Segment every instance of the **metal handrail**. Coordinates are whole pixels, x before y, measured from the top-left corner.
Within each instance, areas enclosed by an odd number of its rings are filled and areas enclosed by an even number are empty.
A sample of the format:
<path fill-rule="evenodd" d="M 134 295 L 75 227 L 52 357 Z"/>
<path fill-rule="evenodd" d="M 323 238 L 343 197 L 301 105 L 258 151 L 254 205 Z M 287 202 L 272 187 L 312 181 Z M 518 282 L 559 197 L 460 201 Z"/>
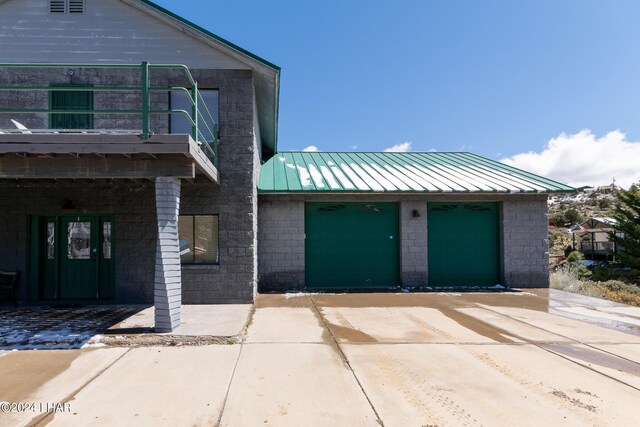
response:
<path fill-rule="evenodd" d="M 0 64 L 0 68 L 60 68 L 79 69 L 83 68 L 96 69 L 137 69 L 141 71 L 141 86 L 98 86 L 94 87 L 86 86 L 79 87 L 59 86 L 0 86 L 0 92 L 7 91 L 14 91 L 53 92 L 58 91 L 91 92 L 139 92 L 142 96 L 142 104 L 140 109 L 57 109 L 53 108 L 43 109 L 35 109 L 14 108 L 0 109 L 0 114 L 34 114 L 38 113 L 59 114 L 89 114 L 93 116 L 97 114 L 123 114 L 142 115 L 142 128 L 139 135 L 141 139 L 146 140 L 151 136 L 150 123 L 150 116 L 160 114 L 169 116 L 173 114 L 181 114 L 186 118 L 192 130 L 191 137 L 203 147 L 207 155 L 217 167 L 218 159 L 218 149 L 217 125 L 205 103 L 197 83 L 188 67 L 182 64 L 151 64 L 145 61 L 140 64 L 63 64 L 59 63 L 45 64 Z M 151 109 L 150 93 L 159 91 L 171 92 L 176 91 L 184 91 L 192 107 L 190 112 L 182 109 Z M 177 86 L 151 86 L 150 71 L 155 69 L 168 69 L 181 70 L 187 78 L 191 88 Z M 208 124 L 207 117 L 213 125 L 213 130 Z"/>

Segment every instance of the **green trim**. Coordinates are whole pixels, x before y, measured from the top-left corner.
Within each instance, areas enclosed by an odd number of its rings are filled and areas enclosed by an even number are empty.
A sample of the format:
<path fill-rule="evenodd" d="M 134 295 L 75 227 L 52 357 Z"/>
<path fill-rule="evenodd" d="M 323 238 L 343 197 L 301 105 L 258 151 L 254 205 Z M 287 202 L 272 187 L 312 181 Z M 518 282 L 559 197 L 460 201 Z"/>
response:
<path fill-rule="evenodd" d="M 39 257 L 40 253 L 40 243 L 39 239 L 40 233 L 40 216 L 36 215 L 31 215 L 30 220 L 30 239 L 29 262 L 29 272 L 28 283 L 29 289 L 28 296 L 28 300 L 38 300 L 40 296 L 39 288 L 40 278 L 40 261 Z"/>
<path fill-rule="evenodd" d="M 159 12 L 179 21 L 181 23 L 219 42 L 236 51 L 253 59 L 274 70 L 279 72 L 282 68 L 254 54 L 229 41 L 186 19 L 148 0 L 137 0 L 140 2 L 154 9 Z"/>

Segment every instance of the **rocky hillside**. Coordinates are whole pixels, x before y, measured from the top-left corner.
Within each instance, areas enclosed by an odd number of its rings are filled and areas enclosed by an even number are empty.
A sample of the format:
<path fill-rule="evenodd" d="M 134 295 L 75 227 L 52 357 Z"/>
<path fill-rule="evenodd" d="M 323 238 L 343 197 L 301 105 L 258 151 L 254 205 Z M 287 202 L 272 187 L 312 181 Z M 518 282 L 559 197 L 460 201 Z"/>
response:
<path fill-rule="evenodd" d="M 555 265 L 563 260 L 568 246 L 572 245 L 572 236 L 569 231 L 569 227 L 579 224 L 588 218 L 593 217 L 605 217 L 610 216 L 610 212 L 613 207 L 615 200 L 615 196 L 610 187 L 606 187 L 590 192 L 582 192 L 574 194 L 568 194 L 558 195 L 550 197 L 548 202 L 549 208 L 549 217 L 550 223 L 549 232 L 550 264 Z"/>

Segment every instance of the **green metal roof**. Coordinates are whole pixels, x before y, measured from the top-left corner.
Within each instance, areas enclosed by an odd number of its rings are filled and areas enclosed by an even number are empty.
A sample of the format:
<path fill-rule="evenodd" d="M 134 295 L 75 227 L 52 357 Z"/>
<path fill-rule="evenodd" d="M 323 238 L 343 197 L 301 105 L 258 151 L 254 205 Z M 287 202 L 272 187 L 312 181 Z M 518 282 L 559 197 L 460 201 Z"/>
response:
<path fill-rule="evenodd" d="M 258 187 L 259 193 L 305 193 L 309 192 L 348 193 L 525 193 L 550 193 L 575 192 L 574 188 L 480 156 L 464 152 L 420 152 L 402 153 L 380 152 L 281 152 L 262 165 Z"/>

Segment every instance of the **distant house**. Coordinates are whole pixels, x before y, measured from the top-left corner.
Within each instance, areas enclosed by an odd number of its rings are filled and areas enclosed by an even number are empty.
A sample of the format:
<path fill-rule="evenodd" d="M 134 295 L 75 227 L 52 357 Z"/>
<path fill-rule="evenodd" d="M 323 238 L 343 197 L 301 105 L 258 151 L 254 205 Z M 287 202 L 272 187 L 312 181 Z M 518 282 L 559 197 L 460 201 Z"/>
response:
<path fill-rule="evenodd" d="M 617 222 L 615 219 L 607 217 L 593 217 L 571 228 L 573 236 L 573 248 L 583 253 L 587 259 L 595 260 L 598 259 L 607 259 L 617 252 L 616 244 L 609 239 L 609 233 L 616 229 Z"/>
<path fill-rule="evenodd" d="M 595 188 L 592 186 L 583 186 L 576 188 L 577 191 L 583 193 L 591 193 L 595 191 Z"/>

